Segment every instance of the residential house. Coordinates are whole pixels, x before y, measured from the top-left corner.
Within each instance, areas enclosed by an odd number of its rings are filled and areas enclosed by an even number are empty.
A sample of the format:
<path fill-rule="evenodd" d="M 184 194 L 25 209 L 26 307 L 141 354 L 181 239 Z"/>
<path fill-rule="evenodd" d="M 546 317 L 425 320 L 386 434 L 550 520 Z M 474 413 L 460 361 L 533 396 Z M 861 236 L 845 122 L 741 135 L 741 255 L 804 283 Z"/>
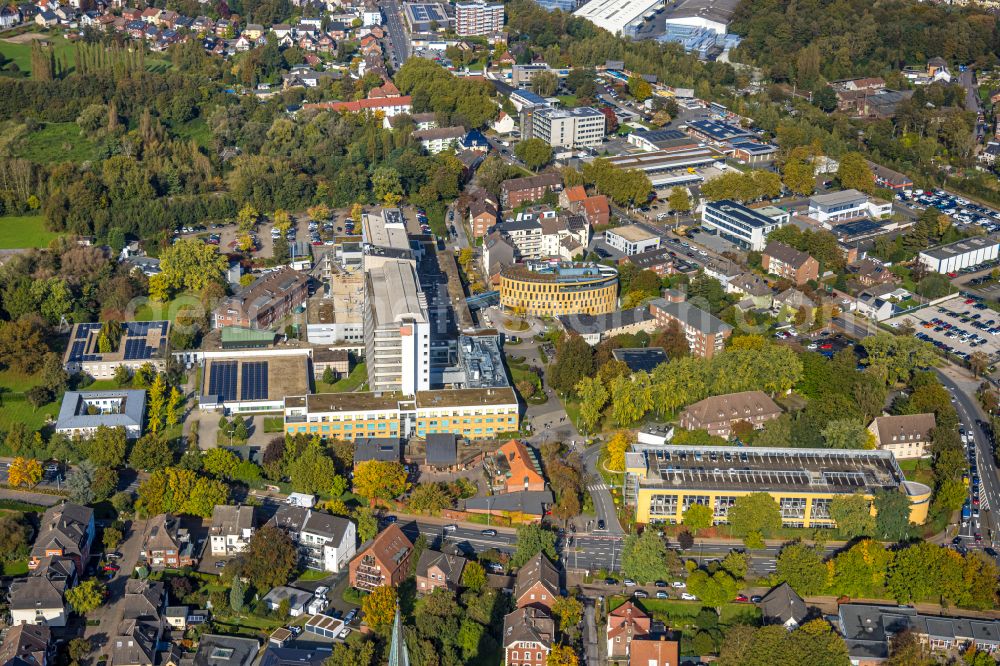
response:
<path fill-rule="evenodd" d="M 743 296 L 750 301 L 751 307 L 755 309 L 763 309 L 771 307 L 772 303 L 773 293 L 769 284 L 766 280 L 752 273 L 746 272 L 739 275 L 730 280 L 726 286 L 726 292 L 738 294 Z"/>
<path fill-rule="evenodd" d="M 629 656 L 631 642 L 637 638 L 641 638 L 650 634 L 652 621 L 649 615 L 637 606 L 633 601 L 629 600 L 608 614 L 606 624 L 607 649 L 606 654 L 610 660 L 622 660 Z"/>
<path fill-rule="evenodd" d="M 875 321 L 884 321 L 892 317 L 895 312 L 895 306 L 884 289 L 876 288 L 862 291 L 856 296 L 855 311 L 859 314 Z M 890 287 L 889 292 L 891 292 L 891 285 L 882 285 L 882 287 Z"/>
<path fill-rule="evenodd" d="M 569 209 L 578 204 L 587 198 L 586 189 L 581 185 L 565 188 L 559 195 L 559 206 L 565 209 Z"/>
<path fill-rule="evenodd" d="M 47 557 L 66 557 L 73 560 L 78 571 L 82 569 L 85 563 L 89 560 L 91 547 L 95 534 L 94 512 L 92 508 L 69 502 L 64 502 L 46 510 L 40 521 L 39 533 L 32 547 L 28 565 L 31 570 L 37 569 L 42 560 Z"/>
<path fill-rule="evenodd" d="M 705 311 L 686 302 L 684 293 L 668 289 L 664 298 L 651 301 L 649 305 L 649 311 L 659 328 L 667 328 L 671 322 L 677 322 L 687 341 L 692 355 L 708 358 L 721 351 L 726 340 L 732 333 L 732 327 Z"/>
<path fill-rule="evenodd" d="M 491 228 L 497 224 L 499 213 L 495 203 L 484 197 L 477 197 L 469 207 L 469 223 L 471 227 L 473 236 L 477 238 L 485 237 Z"/>
<path fill-rule="evenodd" d="M 65 593 L 72 584 L 72 579 L 62 574 L 47 571 L 23 578 L 15 579 L 11 584 L 9 594 L 9 609 L 12 625 L 26 624 L 56 627 L 66 627 L 70 610 L 64 600 Z"/>
<path fill-rule="evenodd" d="M 935 415 L 930 413 L 906 415 L 881 416 L 874 419 L 868 428 L 875 441 L 876 448 L 891 451 L 897 459 L 922 458 L 929 457 L 933 431 L 936 425 Z"/>
<path fill-rule="evenodd" d="M 523 608 L 528 606 L 549 612 L 561 589 L 559 571 L 544 553 L 540 552 L 530 559 L 518 570 L 515 581 L 513 598 L 516 608 Z"/>
<path fill-rule="evenodd" d="M 755 429 L 762 429 L 767 422 L 775 419 L 783 413 L 781 408 L 763 391 L 746 391 L 743 392 L 711 396 L 688 406 L 681 414 L 680 425 L 687 430 L 705 430 L 711 435 L 727 438 L 732 435 L 735 424 L 745 421 Z"/>
<path fill-rule="evenodd" d="M 43 27 L 51 27 L 57 25 L 59 21 L 58 17 L 54 12 L 47 10 L 43 10 L 34 15 L 34 19 L 35 23 Z"/>
<path fill-rule="evenodd" d="M 456 592 L 461 585 L 462 575 L 467 562 L 465 558 L 432 550 L 424 550 L 419 558 L 416 569 L 416 587 L 418 594 L 427 594 L 440 587 Z"/>
<path fill-rule="evenodd" d="M 245 505 L 215 505 L 213 512 L 212 521 L 209 532 L 212 556 L 231 556 L 244 551 L 254 531 L 254 507 Z"/>
<path fill-rule="evenodd" d="M 788 280 L 797 286 L 801 286 L 809 281 L 818 279 L 819 264 L 817 260 L 806 253 L 780 242 L 770 241 L 762 254 L 762 268 L 766 272 Z"/>
<path fill-rule="evenodd" d="M 212 634 L 205 634 L 200 637 L 197 651 L 193 658 L 185 661 L 184 666 L 250 666 L 255 663 L 260 648 L 260 644 L 256 639 Z"/>
<path fill-rule="evenodd" d="M 277 586 L 272 589 L 264 596 L 263 600 L 269 611 L 278 611 L 283 602 L 287 601 L 288 605 L 288 612 L 290 617 L 297 617 L 304 614 L 309 603 L 313 596 L 312 592 L 289 586 Z"/>
<path fill-rule="evenodd" d="M 560 191 L 562 187 L 562 179 L 560 173 L 550 172 L 533 176 L 507 180 L 501 184 L 501 202 L 505 209 L 515 208 L 524 203 L 535 201 L 542 198 L 549 191 Z"/>
<path fill-rule="evenodd" d="M 679 641 L 669 640 L 665 634 L 660 634 L 654 637 L 646 638 L 636 638 L 631 642 L 629 652 L 629 666 L 679 666 L 680 660 Z"/>
<path fill-rule="evenodd" d="M 790 630 L 794 629 L 801 625 L 808 615 L 808 610 L 803 600 L 786 581 L 772 589 L 762 600 L 759 605 L 762 613 L 763 619 L 766 624 L 780 624 Z"/>
<path fill-rule="evenodd" d="M 493 489 L 502 492 L 512 492 L 524 490 L 531 491 L 545 491 L 545 479 L 543 475 L 540 460 L 534 449 L 519 440 L 512 439 L 500 446 L 484 463 L 485 468 L 491 479 L 491 485 Z"/>
<path fill-rule="evenodd" d="M 55 663 L 56 651 L 56 644 L 52 642 L 51 631 L 47 625 L 23 624 L 14 622 L 12 627 L 7 630 L 0 645 L 0 666 L 48 666 Z"/>
<path fill-rule="evenodd" d="M 674 273 L 674 258 L 671 254 L 672 250 L 668 248 L 659 248 L 637 254 L 624 257 L 618 262 L 621 264 L 629 263 L 636 267 L 639 271 L 646 270 L 650 270 L 662 277 L 670 275 Z"/>
<path fill-rule="evenodd" d="M 1000 651 L 1000 620 L 993 618 L 979 618 L 948 615 L 926 615 L 911 606 L 884 606 L 849 603 L 839 604 L 838 612 L 839 628 L 845 641 L 851 663 L 866 666 L 884 663 L 890 655 L 890 642 L 893 637 L 905 631 L 911 632 L 918 641 L 935 653 L 946 655 L 959 654 L 973 647 L 978 651 L 994 655 Z"/>
<path fill-rule="evenodd" d="M 109 639 L 111 650 L 110 666 L 154 666 L 157 661 L 157 649 L 166 625 L 164 618 L 166 597 L 163 583 L 137 579 L 127 579 L 126 584 L 122 618 L 116 630 L 116 634 Z"/>
<path fill-rule="evenodd" d="M 510 240 L 499 231 L 494 231 L 483 238 L 483 260 L 484 268 L 491 281 L 498 276 L 502 270 L 516 263 L 516 250 Z"/>
<path fill-rule="evenodd" d="M 403 533 L 397 524 L 393 523 L 377 535 L 372 544 L 349 563 L 349 578 L 351 586 L 361 590 L 370 591 L 377 587 L 384 585 L 397 586 L 409 575 L 409 564 L 413 550 L 413 545 Z"/>
<path fill-rule="evenodd" d="M 15 7 L 5 6 L 0 9 L 0 29 L 7 29 L 19 24 L 22 21 L 20 11 Z"/>
<path fill-rule="evenodd" d="M 313 510 L 305 506 L 282 505 L 271 520 L 273 524 L 285 530 L 293 541 L 299 544 L 307 568 L 337 573 L 343 571 L 356 552 L 357 533 L 355 524 L 348 519 Z"/>
<path fill-rule="evenodd" d="M 148 566 L 155 568 L 177 568 L 194 565 L 196 561 L 193 545 L 186 529 L 180 527 L 180 520 L 175 516 L 168 514 L 161 514 L 152 518 L 148 522 L 141 553 Z"/>
<path fill-rule="evenodd" d="M 522 607 L 505 616 L 502 639 L 505 666 L 546 666 L 549 654 L 555 641 L 555 626 L 553 620 L 546 611 L 531 607 Z"/>
<path fill-rule="evenodd" d="M 539 523 L 550 511 L 555 502 L 553 493 L 549 490 L 543 491 L 521 491 L 504 493 L 497 495 L 476 497 L 465 500 L 464 506 L 465 512 L 498 517 L 508 520 L 529 523 Z"/>
<path fill-rule="evenodd" d="M 864 287 L 871 287 L 884 284 L 897 284 L 901 282 L 901 279 L 880 262 L 874 260 L 869 258 L 865 258 L 847 267 L 853 274 L 854 278 Z"/>
<path fill-rule="evenodd" d="M 779 316 L 786 317 L 795 317 L 799 312 L 804 312 L 806 316 L 806 321 L 811 321 L 815 310 L 817 306 L 816 302 L 800 291 L 794 288 L 789 288 L 773 297 L 772 303 Z"/>
<path fill-rule="evenodd" d="M 262 25 L 258 24 L 251 24 L 253 23 L 245 25 L 247 26 L 242 30 L 241 35 L 251 41 L 255 41 L 259 39 L 263 36 L 265 31 Z"/>
<path fill-rule="evenodd" d="M 584 215 L 591 226 L 605 226 L 609 224 L 610 220 L 610 206 L 609 201 L 606 195 L 590 196 L 578 204 L 577 211 Z"/>

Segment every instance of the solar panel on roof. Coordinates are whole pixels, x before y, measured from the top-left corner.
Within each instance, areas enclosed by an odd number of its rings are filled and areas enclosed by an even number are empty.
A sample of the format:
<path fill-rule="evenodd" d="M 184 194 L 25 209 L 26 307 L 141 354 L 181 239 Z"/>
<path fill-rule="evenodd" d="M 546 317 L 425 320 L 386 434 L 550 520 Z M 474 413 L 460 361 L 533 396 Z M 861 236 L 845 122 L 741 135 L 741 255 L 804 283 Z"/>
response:
<path fill-rule="evenodd" d="M 241 400 L 262 400 L 267 398 L 268 392 L 268 362 L 245 362 L 242 367 L 241 388 Z"/>
<path fill-rule="evenodd" d="M 236 391 L 237 365 L 237 361 L 219 361 L 212 364 L 209 380 L 209 394 L 218 396 L 221 401 L 235 401 L 237 397 Z"/>

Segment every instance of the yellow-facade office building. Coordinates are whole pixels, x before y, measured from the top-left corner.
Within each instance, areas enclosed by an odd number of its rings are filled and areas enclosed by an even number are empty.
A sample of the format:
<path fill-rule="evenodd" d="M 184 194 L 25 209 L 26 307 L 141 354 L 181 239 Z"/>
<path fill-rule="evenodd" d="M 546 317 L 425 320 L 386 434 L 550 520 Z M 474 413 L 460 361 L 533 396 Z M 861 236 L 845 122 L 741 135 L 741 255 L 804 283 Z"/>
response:
<path fill-rule="evenodd" d="M 654 446 L 635 445 L 626 455 L 624 494 L 627 504 L 635 508 L 637 522 L 679 524 L 685 511 L 695 503 L 713 508 L 715 524 L 726 524 L 728 511 L 739 496 L 766 491 L 778 503 L 783 524 L 788 527 L 835 527 L 829 508 L 834 497 L 859 493 L 871 500 L 878 490 L 900 491 L 910 500 L 910 522 L 921 524 L 927 520 L 931 489 L 923 484 L 907 481 L 891 452 L 878 450 L 854 450 L 774 448 Z"/>
<path fill-rule="evenodd" d="M 601 315 L 617 310 L 618 272 L 612 267 L 594 264 L 584 264 L 542 260 L 513 265 L 500 271 L 499 302 L 504 308 L 526 315 L 548 317 L 578 314 Z"/>

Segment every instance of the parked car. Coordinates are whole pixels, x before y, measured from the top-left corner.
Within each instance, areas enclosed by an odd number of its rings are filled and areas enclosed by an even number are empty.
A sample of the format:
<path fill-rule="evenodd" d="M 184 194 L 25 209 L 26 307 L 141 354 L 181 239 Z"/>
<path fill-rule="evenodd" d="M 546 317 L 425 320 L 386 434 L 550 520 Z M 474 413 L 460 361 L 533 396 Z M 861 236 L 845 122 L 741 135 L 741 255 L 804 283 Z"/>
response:
<path fill-rule="evenodd" d="M 745 603 L 749 602 L 749 597 L 741 593 L 742 594 L 738 594 L 735 598 L 734 601 L 738 603 Z"/>
<path fill-rule="evenodd" d="M 106 553 L 106 555 L 107 559 L 112 560 L 117 560 L 122 558 L 122 554 L 119 552 L 115 551 L 113 552 Z"/>
<path fill-rule="evenodd" d="M 624 582 L 624 583 L 626 587 L 632 587 L 636 585 L 635 581 L 631 579 L 625 577 Z"/>
<path fill-rule="evenodd" d="M 642 590 L 636 590 L 632 595 L 636 598 L 647 598 L 649 594 Z"/>
<path fill-rule="evenodd" d="M 685 592 L 681 594 L 681 598 L 684 600 L 692 601 L 696 601 L 698 599 L 695 595 Z"/>
<path fill-rule="evenodd" d="M 751 602 L 756 604 L 761 602 L 763 598 L 761 595 L 754 595 L 749 598 Z"/>
<path fill-rule="evenodd" d="M 116 572 L 120 571 L 120 566 L 116 564 L 112 563 L 108 563 L 103 566 L 103 571 L 108 572 Z"/>
<path fill-rule="evenodd" d="M 660 590 L 662 591 L 657 591 L 655 595 L 657 599 L 665 599 L 669 598 L 667 592 Z"/>
<path fill-rule="evenodd" d="M 672 587 L 676 589 L 685 589 L 687 584 L 683 581 L 675 581 L 671 583 L 671 587 Z"/>
<path fill-rule="evenodd" d="M 667 587 L 667 583 L 663 581 L 656 581 L 654 585 L 658 588 L 665 588 Z"/>

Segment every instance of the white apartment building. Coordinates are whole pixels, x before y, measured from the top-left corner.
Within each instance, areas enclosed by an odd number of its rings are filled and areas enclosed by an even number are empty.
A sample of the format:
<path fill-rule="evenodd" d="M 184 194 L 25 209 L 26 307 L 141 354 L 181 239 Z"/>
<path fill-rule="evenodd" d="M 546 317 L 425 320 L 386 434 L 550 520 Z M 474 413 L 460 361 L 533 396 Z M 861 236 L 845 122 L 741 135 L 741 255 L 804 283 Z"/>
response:
<path fill-rule="evenodd" d="M 659 235 L 636 224 L 630 224 L 625 226 L 607 230 L 605 234 L 605 241 L 607 245 L 628 256 L 639 254 L 647 251 L 660 249 L 661 239 Z"/>
<path fill-rule="evenodd" d="M 456 33 L 460 36 L 473 36 L 494 34 L 502 31 L 504 26 L 504 8 L 502 3 L 488 3 L 483 0 L 475 0 L 468 2 L 459 2 L 455 4 L 455 11 Z"/>
<path fill-rule="evenodd" d="M 216 505 L 213 510 L 212 521 L 209 532 L 211 553 L 215 557 L 230 556 L 243 552 L 246 548 L 254 531 L 254 510 L 253 506 L 237 505 Z"/>
<path fill-rule="evenodd" d="M 892 211 L 892 203 L 887 201 L 871 197 L 859 191 L 852 189 L 812 196 L 809 201 L 809 216 L 829 228 L 831 224 L 863 217 L 878 219 L 891 215 Z"/>
<path fill-rule="evenodd" d="M 357 539 L 355 524 L 348 519 L 302 507 L 283 505 L 278 509 L 272 521 L 276 526 L 285 530 L 291 539 L 297 543 L 303 552 L 305 563 L 308 568 L 336 573 L 346 570 L 348 564 L 356 553 Z"/>
<path fill-rule="evenodd" d="M 591 107 L 579 107 L 571 109 L 560 109 L 547 107 L 535 110 L 532 116 L 532 137 L 542 139 L 552 147 L 579 148 L 598 146 L 602 143 L 605 135 L 606 120 L 604 114 Z"/>
<path fill-rule="evenodd" d="M 515 220 L 505 222 L 500 225 L 500 231 L 507 236 L 517 253 L 519 259 L 524 260 L 542 258 L 543 234 L 542 226 L 537 217 L 533 215 L 519 214 Z"/>
<path fill-rule="evenodd" d="M 373 392 L 400 391 L 407 395 L 412 395 L 421 390 L 428 390 L 430 386 L 430 325 L 426 297 L 421 288 L 412 262 L 398 259 L 388 259 L 365 273 L 365 344 L 369 386 Z"/>
<path fill-rule="evenodd" d="M 754 251 L 762 251 L 766 245 L 766 236 L 789 220 L 787 214 L 781 217 L 773 218 L 733 201 L 724 199 L 707 204 L 703 213 L 703 224 L 718 231 L 720 235 L 745 248 Z"/>

